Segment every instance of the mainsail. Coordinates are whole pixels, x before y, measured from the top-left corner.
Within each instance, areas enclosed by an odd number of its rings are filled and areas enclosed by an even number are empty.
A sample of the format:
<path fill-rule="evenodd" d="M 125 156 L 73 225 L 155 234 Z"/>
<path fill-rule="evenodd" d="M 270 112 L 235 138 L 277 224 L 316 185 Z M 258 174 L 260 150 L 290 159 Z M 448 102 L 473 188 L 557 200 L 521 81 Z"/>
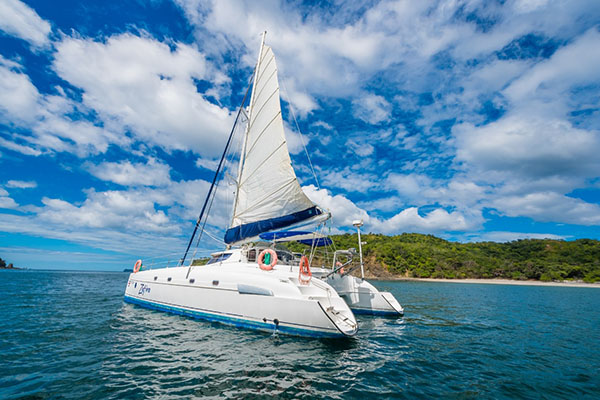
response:
<path fill-rule="evenodd" d="M 272 49 L 264 44 L 264 36 L 255 73 L 245 138 L 241 155 L 231 227 L 226 231 L 224 241 L 228 244 L 241 241 L 271 230 L 283 228 L 320 215 L 322 211 L 305 195 L 300 186 L 292 166 L 285 138 L 280 102 L 276 63 Z"/>

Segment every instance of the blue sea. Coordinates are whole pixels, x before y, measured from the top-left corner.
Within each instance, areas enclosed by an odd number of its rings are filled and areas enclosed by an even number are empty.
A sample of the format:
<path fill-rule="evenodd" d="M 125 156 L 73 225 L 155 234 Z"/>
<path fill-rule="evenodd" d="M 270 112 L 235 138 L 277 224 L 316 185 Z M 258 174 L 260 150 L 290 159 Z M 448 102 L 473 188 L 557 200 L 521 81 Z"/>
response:
<path fill-rule="evenodd" d="M 360 329 L 356 337 L 348 340 L 317 340 L 281 336 L 239 329 L 149 310 L 122 302 L 128 275 L 124 272 L 0 271 L 0 399 L 129 399 L 250 398 L 275 396 L 279 398 L 532 398 L 600 398 L 600 290 L 591 288 L 549 287 L 417 282 L 375 282 L 375 286 L 392 292 L 405 308 L 405 318 L 397 319 L 358 316 Z"/>

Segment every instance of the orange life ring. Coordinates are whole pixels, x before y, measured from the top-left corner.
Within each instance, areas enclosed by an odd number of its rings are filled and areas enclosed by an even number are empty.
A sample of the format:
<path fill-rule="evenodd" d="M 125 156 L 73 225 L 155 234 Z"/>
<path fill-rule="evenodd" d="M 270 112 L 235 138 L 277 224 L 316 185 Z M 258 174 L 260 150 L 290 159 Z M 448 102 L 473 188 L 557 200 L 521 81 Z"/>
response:
<path fill-rule="evenodd" d="M 133 272 L 136 273 L 141 269 L 142 264 L 142 260 L 140 259 L 138 260 L 137 260 L 134 266 Z"/>
<path fill-rule="evenodd" d="M 299 276 L 298 278 L 300 283 L 305 285 L 309 283 L 312 277 L 312 274 L 310 270 L 310 267 L 308 259 L 305 255 L 301 257 L 299 272 Z M 309 277 L 307 278 L 304 277 Z"/>
<path fill-rule="evenodd" d="M 342 267 L 337 270 L 340 275 L 343 275 L 344 273 L 344 268 Z M 342 265 L 342 263 L 338 261 L 337 263 L 336 261 L 336 267 L 341 267 Z"/>
<path fill-rule="evenodd" d="M 259 267 L 263 270 L 268 271 L 273 269 L 273 267 L 277 264 L 278 258 L 277 259 L 277 254 L 274 250 L 269 248 L 270 249 L 265 249 L 259 254 L 258 261 Z M 264 261 L 266 253 L 270 254 L 271 261 L 269 264 L 265 264 Z"/>

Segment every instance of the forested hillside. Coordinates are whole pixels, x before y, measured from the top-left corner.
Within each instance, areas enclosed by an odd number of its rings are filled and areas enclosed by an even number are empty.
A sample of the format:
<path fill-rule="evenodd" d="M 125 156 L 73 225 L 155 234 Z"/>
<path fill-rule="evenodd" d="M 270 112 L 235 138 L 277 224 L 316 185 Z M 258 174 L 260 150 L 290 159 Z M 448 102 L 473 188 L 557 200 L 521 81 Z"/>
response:
<path fill-rule="evenodd" d="M 407 234 L 388 236 L 377 234 L 362 234 L 362 240 L 367 242 L 363 247 L 367 267 L 381 267 L 396 276 L 431 278 L 482 278 L 529 279 L 546 281 L 559 280 L 583 280 L 587 282 L 600 281 L 600 240 L 581 239 L 573 241 L 528 239 L 504 243 L 489 242 L 469 243 L 450 242 L 431 235 Z M 357 248 L 357 234 L 332 235 L 337 249 Z"/>

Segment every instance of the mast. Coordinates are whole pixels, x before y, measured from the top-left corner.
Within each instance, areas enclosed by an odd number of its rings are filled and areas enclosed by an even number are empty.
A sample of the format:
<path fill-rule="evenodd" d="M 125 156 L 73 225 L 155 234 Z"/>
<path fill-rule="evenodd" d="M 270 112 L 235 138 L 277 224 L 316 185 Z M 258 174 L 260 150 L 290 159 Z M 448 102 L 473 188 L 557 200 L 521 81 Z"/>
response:
<path fill-rule="evenodd" d="M 265 41 L 266 31 L 263 31 L 261 40 L 261 44 L 258 57 L 257 63 L 255 69 L 251 96 L 249 106 L 248 119 L 245 131 L 244 138 L 241 151 L 237 177 L 236 182 L 236 191 L 234 199 L 234 204 L 232 213 L 230 226 L 233 225 L 233 221 L 235 217 L 237 206 L 237 201 L 239 193 L 240 187 L 240 181 L 243 168 L 244 161 L 250 125 L 250 120 L 252 116 L 253 112 L 253 108 L 256 90 L 257 75 L 259 70 L 260 63 L 262 58 L 264 45 Z"/>

